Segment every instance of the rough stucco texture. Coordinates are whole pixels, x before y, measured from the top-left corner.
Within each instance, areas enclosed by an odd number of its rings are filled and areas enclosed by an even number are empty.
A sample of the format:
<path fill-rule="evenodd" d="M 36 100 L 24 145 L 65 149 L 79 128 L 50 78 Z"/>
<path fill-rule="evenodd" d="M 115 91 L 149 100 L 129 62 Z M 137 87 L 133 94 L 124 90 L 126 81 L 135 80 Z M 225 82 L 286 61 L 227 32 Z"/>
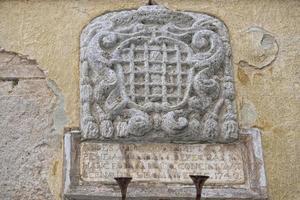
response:
<path fill-rule="evenodd" d="M 57 123 L 55 117 L 59 109 L 58 102 L 60 104 L 59 95 L 55 93 L 55 86 L 48 82 L 44 74 L 39 68 L 34 60 L 30 60 L 23 56 L 10 52 L 0 50 L 0 134 L 1 138 L 0 143 L 0 199 L 6 200 L 17 199 L 55 199 L 55 194 L 58 198 L 58 194 L 54 191 L 59 191 L 60 187 L 61 172 L 58 167 L 61 165 L 61 140 L 63 127 L 61 123 Z M 61 116 L 64 116 L 62 111 Z M 51 184 L 56 181 L 56 184 Z M 63 122 L 66 120 L 59 120 Z"/>
<path fill-rule="evenodd" d="M 279 200 L 291 200 L 300 199 L 300 67 L 300 25 L 300 1 L 294 0 L 260 0 L 246 1 L 240 0 L 216 1 L 182 1 L 178 0 L 160 1 L 156 1 L 172 9 L 188 10 L 208 13 L 222 19 L 228 27 L 230 33 L 237 86 L 238 101 L 240 123 L 242 127 L 259 127 L 263 132 L 263 141 L 265 160 L 269 186 L 269 193 L 270 199 Z M 69 119 L 69 126 L 79 126 L 79 39 L 81 30 L 91 19 L 108 11 L 121 9 L 136 8 L 146 2 L 140 1 L 103 1 L 66 1 L 0 1 L 0 46 L 5 49 L 23 54 L 36 59 L 49 78 L 55 82 L 65 98 L 65 110 Z M 38 80 L 19 81 L 15 90 L 25 95 L 31 92 L 30 98 L 35 98 L 34 94 L 42 94 L 48 96 L 40 103 L 36 98 L 33 102 L 39 102 L 38 108 L 20 99 L 9 93 L 15 83 L 7 81 L 1 82 L 1 113 L 0 133 L 5 139 L 1 140 L 1 154 L 10 153 L 16 150 L 25 150 L 20 154 L 12 154 L 17 157 L 1 156 L 1 163 L 5 162 L 9 163 L 9 169 L 1 169 L 1 178 L 7 181 L 8 185 L 0 189 L 1 196 L 9 190 L 11 184 L 18 188 L 24 187 L 30 189 L 29 185 L 22 184 L 22 180 L 34 187 L 38 183 L 34 180 L 41 180 L 39 187 L 41 191 L 50 190 L 45 193 L 37 193 L 35 197 L 29 197 L 24 199 L 57 199 L 60 191 L 58 175 L 53 176 L 41 175 L 23 176 L 29 169 L 15 168 L 14 165 L 34 168 L 37 163 L 35 159 L 25 161 L 33 165 L 22 165 L 22 155 L 27 153 L 39 155 L 47 145 L 34 149 L 34 146 L 27 147 L 24 141 L 17 145 L 19 138 L 30 137 L 31 145 L 38 145 L 48 137 L 51 125 L 41 121 L 36 122 L 37 128 L 31 127 L 24 127 L 28 119 L 15 111 L 20 104 L 22 108 L 28 108 L 28 111 L 24 110 L 24 115 L 43 115 L 42 119 L 52 119 L 54 110 L 50 108 L 53 103 L 53 95 L 47 88 L 44 81 Z M 53 151 L 45 151 L 45 157 L 55 157 L 55 152 L 60 152 L 59 140 L 51 142 Z M 50 169 L 55 169 L 59 171 L 60 165 L 51 158 L 53 164 L 46 162 Z M 15 193 L 12 199 L 18 199 L 19 194 Z M 34 113 L 37 108 L 43 113 Z M 24 188 L 22 194 L 29 194 Z M 0 73 L 8 73 L 9 69 L 5 70 Z M 21 133 L 22 127 L 27 131 Z M 14 121 L 10 120 L 6 115 L 10 116 Z M 33 86 L 39 82 L 39 87 Z M 44 125 L 46 130 L 41 131 Z M 10 160 L 16 160 L 16 164 Z M 35 77 L 40 74 L 36 72 Z"/>

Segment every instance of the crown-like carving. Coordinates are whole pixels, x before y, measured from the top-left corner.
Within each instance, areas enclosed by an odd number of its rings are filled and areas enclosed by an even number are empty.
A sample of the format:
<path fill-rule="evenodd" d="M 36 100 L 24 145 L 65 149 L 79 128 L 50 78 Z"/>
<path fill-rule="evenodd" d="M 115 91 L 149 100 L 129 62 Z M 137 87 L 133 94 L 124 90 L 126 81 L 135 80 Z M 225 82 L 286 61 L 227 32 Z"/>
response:
<path fill-rule="evenodd" d="M 180 143 L 219 142 L 230 142 L 238 138 L 238 128 L 235 104 L 234 100 L 235 96 L 231 59 L 230 45 L 226 27 L 221 21 L 213 17 L 203 14 L 188 12 L 175 12 L 160 6 L 143 6 L 137 10 L 114 12 L 106 14 L 95 19 L 84 29 L 81 38 L 81 64 L 80 71 L 81 118 L 82 138 L 87 139 L 94 139 L 125 142 L 175 142 Z"/>

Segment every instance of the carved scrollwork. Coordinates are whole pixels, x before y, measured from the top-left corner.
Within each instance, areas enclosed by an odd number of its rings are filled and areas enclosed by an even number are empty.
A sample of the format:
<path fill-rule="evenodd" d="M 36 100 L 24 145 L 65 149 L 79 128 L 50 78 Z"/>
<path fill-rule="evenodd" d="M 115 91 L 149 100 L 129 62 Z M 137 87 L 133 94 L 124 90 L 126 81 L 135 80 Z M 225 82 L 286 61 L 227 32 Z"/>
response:
<path fill-rule="evenodd" d="M 175 111 L 172 111 L 165 114 L 162 118 L 162 129 L 168 133 L 169 134 L 177 134 L 182 132 L 188 125 L 188 120 L 183 116 L 183 111 L 179 110 Z"/>
<path fill-rule="evenodd" d="M 160 6 L 146 6 L 136 10 L 111 13 L 98 17 L 84 29 L 81 39 L 81 122 L 83 139 L 93 139 L 119 141 L 182 142 L 229 142 L 238 138 L 238 127 L 234 99 L 235 95 L 229 42 L 226 28 L 223 23 L 215 18 L 202 14 L 187 12 L 174 12 Z"/>

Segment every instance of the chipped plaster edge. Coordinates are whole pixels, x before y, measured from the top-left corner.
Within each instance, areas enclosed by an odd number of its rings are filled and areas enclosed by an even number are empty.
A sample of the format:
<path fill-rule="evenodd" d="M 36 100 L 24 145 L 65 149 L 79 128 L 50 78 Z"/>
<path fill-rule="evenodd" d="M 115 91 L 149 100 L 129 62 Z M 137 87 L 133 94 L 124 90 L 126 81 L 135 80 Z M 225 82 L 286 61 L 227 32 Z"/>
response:
<path fill-rule="evenodd" d="M 67 123 L 68 123 L 69 119 L 65 111 L 65 107 L 64 98 L 63 94 L 57 85 L 54 81 L 48 78 L 46 78 L 46 82 L 49 89 L 55 96 L 56 100 L 53 107 L 53 119 L 52 117 L 53 123 L 51 133 L 54 135 L 59 136 L 60 147 L 56 153 L 55 152 L 54 158 L 56 157 L 59 161 L 61 163 L 59 171 L 60 174 L 63 175 L 63 170 L 64 164 L 63 157 L 64 159 L 63 151 L 61 143 L 64 142 L 63 133 L 64 135 L 64 128 Z M 64 186 L 63 185 L 60 181 L 62 176 L 58 176 L 58 178 L 49 175 L 48 183 L 52 193 L 58 198 L 60 198 L 63 191 Z M 60 184 L 59 188 L 57 188 L 57 184 Z M 49 166 L 52 167 L 54 166 Z"/>
<path fill-rule="evenodd" d="M 47 84 L 49 88 L 57 98 L 56 104 L 54 110 L 53 117 L 54 123 L 53 121 L 54 129 L 51 131 L 56 131 L 62 134 L 63 134 L 63 130 L 65 126 L 69 121 L 69 119 L 66 114 L 64 106 L 65 105 L 64 101 L 64 97 L 61 91 L 57 85 L 53 80 L 49 79 L 47 79 Z"/>

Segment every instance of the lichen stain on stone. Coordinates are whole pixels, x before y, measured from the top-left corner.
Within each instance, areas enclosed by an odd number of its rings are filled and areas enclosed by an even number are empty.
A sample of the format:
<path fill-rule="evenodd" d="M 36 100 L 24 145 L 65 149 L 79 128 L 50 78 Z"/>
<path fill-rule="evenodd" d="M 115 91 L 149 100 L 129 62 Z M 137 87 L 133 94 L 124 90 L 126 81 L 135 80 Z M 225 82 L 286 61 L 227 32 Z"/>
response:
<path fill-rule="evenodd" d="M 255 125 L 254 124 L 254 128 L 258 128 L 263 131 L 268 131 L 272 129 L 273 125 L 267 120 L 262 118 L 258 118 Z"/>
<path fill-rule="evenodd" d="M 257 114 L 255 105 L 249 100 L 245 99 L 240 104 L 240 117 L 241 121 L 240 125 L 244 128 L 250 128 L 254 126 L 257 119 Z"/>
<path fill-rule="evenodd" d="M 62 185 L 61 183 L 62 179 L 62 162 L 58 159 L 61 159 L 61 152 L 57 153 L 55 156 L 54 162 L 53 160 L 51 165 L 49 169 L 48 180 L 47 180 L 51 193 L 55 195 L 55 199 L 60 199 L 62 190 L 61 191 Z"/>
<path fill-rule="evenodd" d="M 244 85 L 248 84 L 249 80 L 249 78 L 247 74 L 243 68 L 239 67 L 238 68 L 238 80 Z"/>
<path fill-rule="evenodd" d="M 56 176 L 57 174 L 58 167 L 59 161 L 58 160 L 54 161 L 54 162 L 52 166 L 52 176 Z"/>

